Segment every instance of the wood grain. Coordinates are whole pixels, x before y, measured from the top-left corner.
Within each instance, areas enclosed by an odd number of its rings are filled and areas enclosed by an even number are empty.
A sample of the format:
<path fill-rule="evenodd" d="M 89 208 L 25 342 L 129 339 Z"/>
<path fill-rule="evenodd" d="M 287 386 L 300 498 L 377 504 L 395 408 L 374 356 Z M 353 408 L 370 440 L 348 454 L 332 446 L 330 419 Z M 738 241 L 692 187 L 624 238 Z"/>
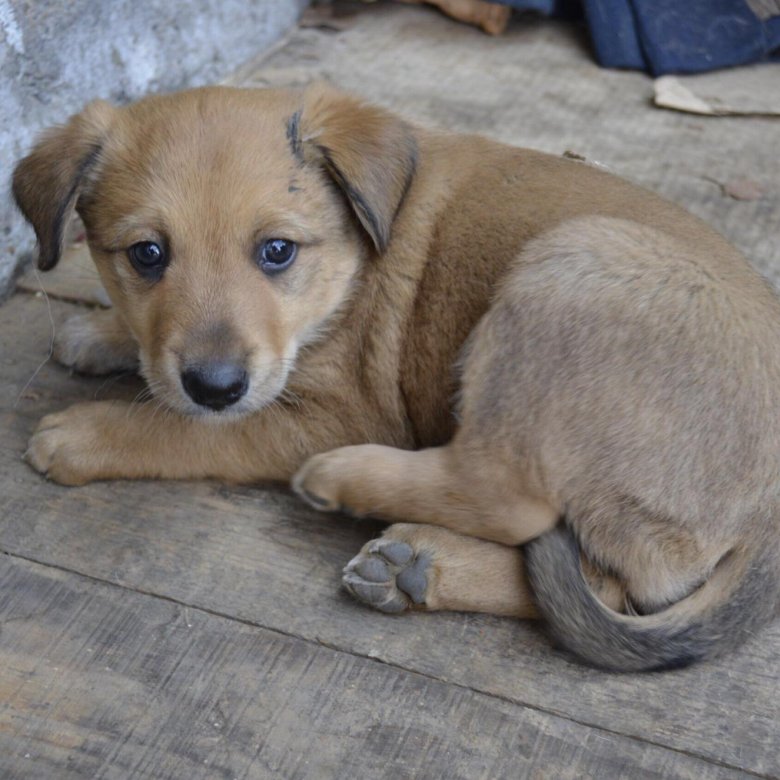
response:
<path fill-rule="evenodd" d="M 95 780 L 253 778 L 438 778 L 470 780 L 502 778 L 671 777 L 704 780 L 738 777 L 738 773 L 674 753 L 349 654 L 62 572 L 3 556 L 0 560 L 0 619 L 3 633 L 0 672 L 0 775 L 6 780 L 91 778 Z"/>

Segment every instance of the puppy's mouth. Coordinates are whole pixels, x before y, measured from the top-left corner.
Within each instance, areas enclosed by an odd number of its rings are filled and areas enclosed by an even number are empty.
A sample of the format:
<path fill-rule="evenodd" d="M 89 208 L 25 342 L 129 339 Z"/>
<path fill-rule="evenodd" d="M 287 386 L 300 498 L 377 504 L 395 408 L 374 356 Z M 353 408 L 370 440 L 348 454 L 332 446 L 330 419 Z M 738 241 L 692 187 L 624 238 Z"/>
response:
<path fill-rule="evenodd" d="M 235 420 L 252 414 L 275 402 L 283 392 L 292 366 L 292 360 L 278 359 L 260 366 L 249 366 L 218 358 L 187 364 L 179 371 L 172 365 L 164 365 L 160 372 L 141 357 L 141 371 L 153 396 L 163 405 L 182 415 L 216 421 Z"/>

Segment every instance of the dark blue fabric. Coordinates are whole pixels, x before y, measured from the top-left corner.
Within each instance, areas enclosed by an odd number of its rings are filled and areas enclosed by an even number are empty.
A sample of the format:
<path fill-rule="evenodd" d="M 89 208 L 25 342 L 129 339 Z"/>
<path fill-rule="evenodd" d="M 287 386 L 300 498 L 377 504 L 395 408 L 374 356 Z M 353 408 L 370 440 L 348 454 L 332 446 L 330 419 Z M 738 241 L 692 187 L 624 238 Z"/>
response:
<path fill-rule="evenodd" d="M 669 73 L 693 73 L 780 57 L 780 14 L 762 21 L 743 0 L 580 0 L 580 5 L 589 28 L 597 59 L 605 67 L 645 69 L 654 75 Z M 552 16 L 571 15 L 573 0 L 504 0 L 506 4 L 520 10 L 530 10 Z"/>
<path fill-rule="evenodd" d="M 646 65 L 640 40 L 636 17 L 630 0 L 584 0 L 586 18 L 597 58 L 601 64 L 607 67 L 645 69 Z"/>
<path fill-rule="evenodd" d="M 581 0 L 501 0 L 500 4 L 507 5 L 517 10 L 538 12 L 548 16 L 555 16 L 568 15 L 572 7 L 581 6 Z"/>

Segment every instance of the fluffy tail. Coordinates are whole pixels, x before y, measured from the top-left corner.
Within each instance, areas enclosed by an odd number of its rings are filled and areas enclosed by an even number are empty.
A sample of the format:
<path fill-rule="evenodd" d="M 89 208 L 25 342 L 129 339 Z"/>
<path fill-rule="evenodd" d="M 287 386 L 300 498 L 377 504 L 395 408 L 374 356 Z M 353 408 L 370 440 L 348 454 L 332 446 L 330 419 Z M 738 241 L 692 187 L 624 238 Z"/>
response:
<path fill-rule="evenodd" d="M 561 645 L 586 662 L 607 670 L 628 672 L 678 668 L 715 655 L 740 643 L 775 614 L 780 584 L 777 557 L 773 544 L 734 549 L 718 565 L 710 578 L 695 592 L 661 612 L 646 616 L 623 615 L 608 608 L 597 599 L 586 582 L 580 566 L 580 552 L 573 533 L 565 523 L 525 545 L 524 551 L 528 574 L 540 613 L 548 622 L 554 637 Z"/>

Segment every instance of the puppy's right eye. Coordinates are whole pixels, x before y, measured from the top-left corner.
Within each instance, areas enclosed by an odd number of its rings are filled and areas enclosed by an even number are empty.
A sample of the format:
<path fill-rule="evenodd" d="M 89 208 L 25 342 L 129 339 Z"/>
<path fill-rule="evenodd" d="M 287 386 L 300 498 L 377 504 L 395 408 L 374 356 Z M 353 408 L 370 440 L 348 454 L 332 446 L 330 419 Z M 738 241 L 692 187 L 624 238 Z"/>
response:
<path fill-rule="evenodd" d="M 292 264 L 296 257 L 298 248 L 296 243 L 290 240 L 281 238 L 274 238 L 266 241 L 260 248 L 259 264 L 261 269 L 268 275 L 275 275 L 288 269 Z"/>
<path fill-rule="evenodd" d="M 163 249 L 158 243 L 146 241 L 132 245 L 128 250 L 128 256 L 133 266 L 139 274 L 149 279 L 156 280 L 161 277 L 168 260 Z"/>

